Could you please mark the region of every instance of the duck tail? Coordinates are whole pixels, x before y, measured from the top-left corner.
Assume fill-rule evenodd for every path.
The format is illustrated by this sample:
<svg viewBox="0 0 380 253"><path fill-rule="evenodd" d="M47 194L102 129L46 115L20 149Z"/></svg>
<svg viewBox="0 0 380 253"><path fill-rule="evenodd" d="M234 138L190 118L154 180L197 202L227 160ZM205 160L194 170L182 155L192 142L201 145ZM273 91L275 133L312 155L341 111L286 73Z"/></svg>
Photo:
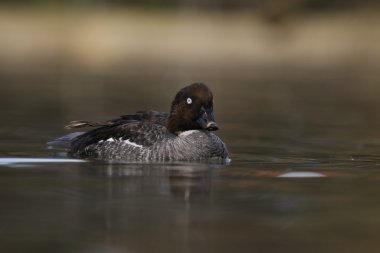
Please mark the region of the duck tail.
<svg viewBox="0 0 380 253"><path fill-rule="evenodd" d="M48 149L70 149L71 147L71 142L77 137L83 134L85 132L75 132L63 136L51 141L47 142Z"/></svg>

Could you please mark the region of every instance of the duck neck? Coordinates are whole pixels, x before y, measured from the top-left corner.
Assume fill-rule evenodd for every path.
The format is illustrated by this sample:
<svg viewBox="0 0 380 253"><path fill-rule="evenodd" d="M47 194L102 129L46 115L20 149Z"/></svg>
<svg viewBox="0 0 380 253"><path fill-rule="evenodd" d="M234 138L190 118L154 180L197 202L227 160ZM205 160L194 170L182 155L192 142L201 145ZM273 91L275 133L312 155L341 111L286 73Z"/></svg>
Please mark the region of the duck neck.
<svg viewBox="0 0 380 253"><path fill-rule="evenodd" d="M181 127L177 119L176 121L175 119L172 115L172 113L169 117L167 124L167 128L171 133L176 134L180 131L181 131Z"/></svg>

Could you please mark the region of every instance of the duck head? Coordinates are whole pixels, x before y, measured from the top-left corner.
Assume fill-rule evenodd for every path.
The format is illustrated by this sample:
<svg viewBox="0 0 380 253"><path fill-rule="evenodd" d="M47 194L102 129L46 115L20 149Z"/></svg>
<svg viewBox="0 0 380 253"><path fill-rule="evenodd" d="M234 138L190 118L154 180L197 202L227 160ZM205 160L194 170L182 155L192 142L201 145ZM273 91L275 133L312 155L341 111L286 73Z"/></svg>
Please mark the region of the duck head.
<svg viewBox="0 0 380 253"><path fill-rule="evenodd" d="M181 89L176 95L172 103L167 128L173 133L175 133L190 130L202 130L215 131L219 128L215 120L213 110L213 96L211 91L204 83L194 83Z"/></svg>

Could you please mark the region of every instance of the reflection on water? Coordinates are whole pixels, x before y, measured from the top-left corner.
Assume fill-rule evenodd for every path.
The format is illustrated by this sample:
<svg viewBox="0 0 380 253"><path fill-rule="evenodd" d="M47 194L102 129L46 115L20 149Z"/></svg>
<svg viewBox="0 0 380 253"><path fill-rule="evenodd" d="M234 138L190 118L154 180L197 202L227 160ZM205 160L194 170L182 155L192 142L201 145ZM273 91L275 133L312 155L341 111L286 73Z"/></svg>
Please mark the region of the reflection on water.
<svg viewBox="0 0 380 253"><path fill-rule="evenodd" d="M1 231L2 245L7 249L28 249L34 252L47 252L58 247L72 252L126 252L133 252L142 250L163 252L172 248L179 250L187 248L192 212L192 206L209 205L213 174L220 166L200 164L145 165L137 164L121 165L86 163L82 166L68 164L43 166L31 170L1 168L1 195L3 199L0 215L3 227L8 229ZM22 174L22 178L17 177L18 172ZM154 242L147 245L147 241ZM22 241L22 245L16 244Z"/></svg>
<svg viewBox="0 0 380 253"><path fill-rule="evenodd" d="M363 249L373 252L378 247L377 233L380 223L376 217L380 207L377 200L380 193L378 185L379 171L376 167L359 169L351 163L320 167L311 165L299 168L317 171L328 176L323 178L276 177L290 171L297 172L297 166L293 167L291 162L266 164L259 161L243 162L237 161L228 166L199 164L103 164L98 162L78 163L47 163L34 167L0 167L1 224L0 239L3 250L17 252L87 252L252 252L252 248L258 251L273 252L280 250L287 252L302 251L307 248L309 252L356 252Z"/></svg>

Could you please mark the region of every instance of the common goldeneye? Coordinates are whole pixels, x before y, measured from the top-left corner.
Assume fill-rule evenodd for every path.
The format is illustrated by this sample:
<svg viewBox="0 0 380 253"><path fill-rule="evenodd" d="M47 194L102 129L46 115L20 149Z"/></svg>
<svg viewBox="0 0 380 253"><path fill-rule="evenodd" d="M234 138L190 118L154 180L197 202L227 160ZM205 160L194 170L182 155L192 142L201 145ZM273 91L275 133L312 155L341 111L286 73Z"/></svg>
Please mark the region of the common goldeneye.
<svg viewBox="0 0 380 253"><path fill-rule="evenodd" d="M87 132L71 133L48 143L49 146L65 146L71 156L79 158L94 158L111 161L198 161L216 158L222 161L230 161L229 154L226 146L220 138L212 132L219 128L215 121L213 111L213 95L209 88L204 83L194 83L181 89L176 95L172 103L170 112L140 111L131 115L124 115L119 118L103 122L73 121L65 128L97 127Z"/></svg>

